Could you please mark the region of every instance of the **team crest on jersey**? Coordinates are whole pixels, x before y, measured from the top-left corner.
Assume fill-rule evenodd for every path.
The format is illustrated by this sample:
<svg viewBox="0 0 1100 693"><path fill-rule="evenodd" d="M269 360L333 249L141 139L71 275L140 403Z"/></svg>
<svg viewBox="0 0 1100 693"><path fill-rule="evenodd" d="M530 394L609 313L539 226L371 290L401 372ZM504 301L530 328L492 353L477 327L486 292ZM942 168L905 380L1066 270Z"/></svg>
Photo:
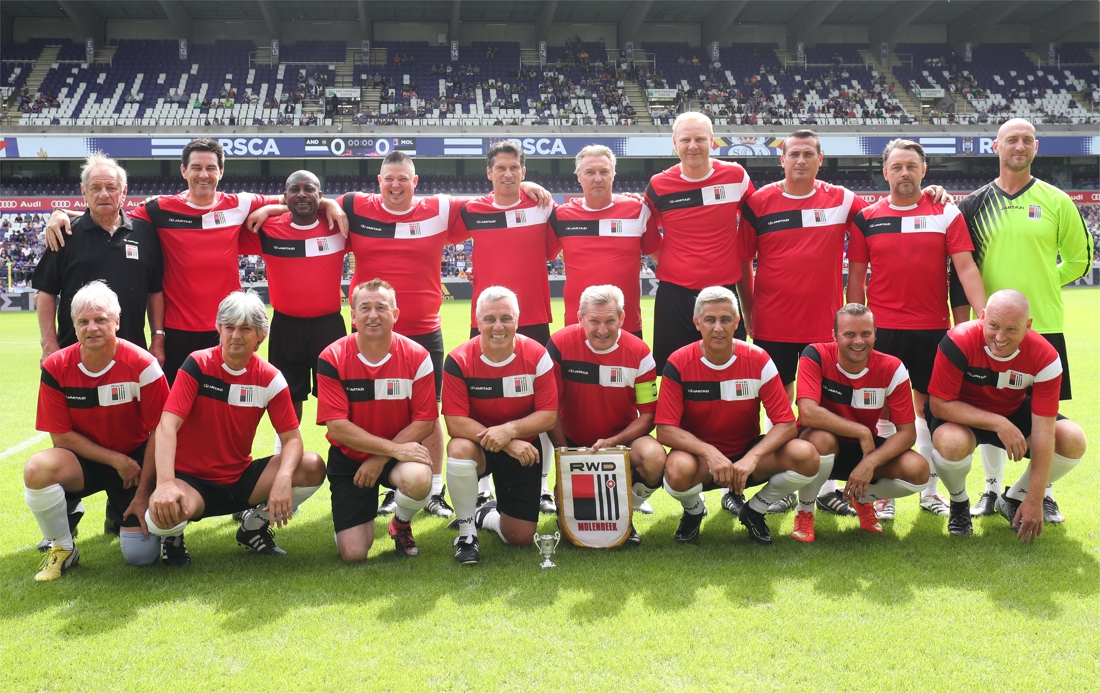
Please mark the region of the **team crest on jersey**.
<svg viewBox="0 0 1100 693"><path fill-rule="evenodd" d="M619 220L614 220L610 222L610 234L621 234L623 231L623 222Z"/></svg>
<svg viewBox="0 0 1100 693"><path fill-rule="evenodd" d="M395 379L387 379L385 386L386 397L397 397L402 394L402 390L400 381Z"/></svg>
<svg viewBox="0 0 1100 693"><path fill-rule="evenodd" d="M733 385L734 397L741 398L749 396L751 391L747 380L734 380Z"/></svg>
<svg viewBox="0 0 1100 693"><path fill-rule="evenodd" d="M1029 205L1028 210L1028 218L1032 220L1041 220L1042 216L1042 209L1041 205Z"/></svg>
<svg viewBox="0 0 1100 693"><path fill-rule="evenodd" d="M609 370L609 381L611 385L622 385L625 380L624 371L622 367L611 367Z"/></svg>
<svg viewBox="0 0 1100 693"><path fill-rule="evenodd" d="M1008 378L1008 387L1016 389L1020 389L1027 387L1025 374L1011 370L1007 372Z"/></svg>
<svg viewBox="0 0 1100 693"><path fill-rule="evenodd" d="M514 394L528 394L531 390L530 384L528 378L521 376L512 378L512 386Z"/></svg>
<svg viewBox="0 0 1100 693"><path fill-rule="evenodd" d="M237 404L242 405L252 405L256 402L255 386L246 386L242 385L240 387L237 399Z"/></svg>
<svg viewBox="0 0 1100 693"><path fill-rule="evenodd" d="M913 220L913 226L914 230L923 230L927 229L928 221L926 217L920 216L922 217L915 217Z"/></svg>
<svg viewBox="0 0 1100 693"><path fill-rule="evenodd" d="M213 218L216 225L223 225L227 223L226 216L224 212L217 211L213 213Z"/></svg>
<svg viewBox="0 0 1100 693"><path fill-rule="evenodd" d="M139 249L137 245L130 243L125 243L125 255L127 259L139 260Z"/></svg>
<svg viewBox="0 0 1100 693"><path fill-rule="evenodd" d="M111 403L125 402L129 400L129 389L127 383L110 384L110 390L109 395Z"/></svg>
<svg viewBox="0 0 1100 693"><path fill-rule="evenodd" d="M827 222L827 216L825 210L814 210L814 219L815 223L822 224Z"/></svg>
<svg viewBox="0 0 1100 693"><path fill-rule="evenodd" d="M878 393L874 390L864 390L863 395L863 406L870 408L875 407L879 405L878 398Z"/></svg>
<svg viewBox="0 0 1100 693"><path fill-rule="evenodd" d="M721 201L727 199L727 193L724 186L716 186L712 188L715 201Z"/></svg>
<svg viewBox="0 0 1100 693"><path fill-rule="evenodd" d="M327 238L315 238L317 252L325 253L329 252L330 248L329 243Z"/></svg>
<svg viewBox="0 0 1100 693"><path fill-rule="evenodd" d="M410 236L421 236L422 234L421 223L409 223L409 232Z"/></svg>
<svg viewBox="0 0 1100 693"><path fill-rule="evenodd" d="M527 220L525 210L517 210L513 212L514 223L518 224L524 224Z"/></svg>

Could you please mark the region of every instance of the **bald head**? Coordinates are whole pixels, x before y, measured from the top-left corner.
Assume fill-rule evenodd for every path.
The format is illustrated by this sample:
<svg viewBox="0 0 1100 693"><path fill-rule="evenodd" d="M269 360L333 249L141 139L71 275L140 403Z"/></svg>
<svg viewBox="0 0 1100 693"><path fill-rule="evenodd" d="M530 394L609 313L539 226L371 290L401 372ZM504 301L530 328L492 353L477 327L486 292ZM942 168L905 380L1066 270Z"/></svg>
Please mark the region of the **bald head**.
<svg viewBox="0 0 1100 693"><path fill-rule="evenodd" d="M311 183L320 190L320 182L316 175L307 170L298 170L289 175L286 181L286 187L289 188L292 183Z"/></svg>
<svg viewBox="0 0 1100 693"><path fill-rule="evenodd" d="M985 309L981 313L980 322L987 348L997 358L1008 358L1013 355L1030 330L1032 321L1029 315L1030 307L1028 300L1020 291L1005 289L993 293L987 301Z"/></svg>
<svg viewBox="0 0 1100 693"><path fill-rule="evenodd" d="M987 301L986 307L987 311L1010 311L1014 314L1022 314L1024 319L1030 316L1030 303L1024 294L1016 290L1008 289L1002 289L992 294Z"/></svg>
<svg viewBox="0 0 1100 693"><path fill-rule="evenodd" d="M293 223L300 225L310 225L316 222L322 196L319 180L313 173L307 170L299 170L294 172L287 178L285 186L285 198Z"/></svg>
<svg viewBox="0 0 1100 693"><path fill-rule="evenodd" d="M997 140L1002 140L1005 135L1009 132L1014 132L1021 128L1029 132L1033 139L1036 135L1036 131L1033 124L1028 120L1021 118L1013 118L1002 124L998 130Z"/></svg>
<svg viewBox="0 0 1100 693"><path fill-rule="evenodd" d="M1038 141L1035 128L1029 121L1019 118L1015 118L1006 122L999 128L997 138L993 144L994 151L1000 158L1001 176L1030 176L1030 168L1038 150Z"/></svg>

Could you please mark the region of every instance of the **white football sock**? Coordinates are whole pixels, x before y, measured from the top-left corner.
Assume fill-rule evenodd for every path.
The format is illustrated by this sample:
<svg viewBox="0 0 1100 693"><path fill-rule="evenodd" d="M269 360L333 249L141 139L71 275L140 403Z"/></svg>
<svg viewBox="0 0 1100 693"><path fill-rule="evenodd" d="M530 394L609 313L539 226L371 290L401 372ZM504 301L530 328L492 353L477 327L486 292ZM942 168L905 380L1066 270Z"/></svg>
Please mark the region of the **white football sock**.
<svg viewBox="0 0 1100 693"><path fill-rule="evenodd" d="M900 479L888 478L883 478L868 485L865 497L859 500L863 503L869 503L878 500L901 498L919 492L924 488L926 484L913 484Z"/></svg>
<svg viewBox="0 0 1100 693"><path fill-rule="evenodd" d="M916 439L915 450L925 459L929 466L930 474L929 482L921 493L921 497L925 497L938 494L938 486L939 476L936 466L933 462L933 446L930 432L926 420L919 415L915 418Z"/></svg>
<svg viewBox="0 0 1100 693"><path fill-rule="evenodd" d="M482 527L496 532L503 543L508 544L507 538L505 537L500 528L501 516L497 509L493 508L487 512L482 521Z"/></svg>
<svg viewBox="0 0 1100 693"><path fill-rule="evenodd" d="M146 517L147 527L150 533L160 537L173 537L182 535L188 523L187 519L173 527L162 529L154 523L150 511L146 509Z"/></svg>
<svg viewBox="0 0 1100 693"><path fill-rule="evenodd" d="M54 484L42 489L31 489L25 486L25 501L35 518L45 539L50 540L52 546L60 546L67 550L73 550L73 540L69 529L67 507L64 490L60 484Z"/></svg>
<svg viewBox="0 0 1100 693"><path fill-rule="evenodd" d="M485 495L492 494L493 489L491 483L491 478L487 474L487 476L480 478L477 483L477 495Z"/></svg>
<svg viewBox="0 0 1100 693"><path fill-rule="evenodd" d="M636 512L649 498L656 490L656 488L651 488L641 481L635 481L632 485L632 507Z"/></svg>
<svg viewBox="0 0 1100 693"><path fill-rule="evenodd" d="M1003 490L1003 481L1007 460L1007 451L994 445L983 444L978 446L978 450L985 479L985 492L992 492L999 495Z"/></svg>
<svg viewBox="0 0 1100 693"><path fill-rule="evenodd" d="M1080 462L1082 458L1072 459L1053 453L1047 490L1051 489L1052 484L1067 474ZM1025 500L1030 480L1032 465L1030 461L1021 476L1006 494L1009 498L1019 501Z"/></svg>
<svg viewBox="0 0 1100 693"><path fill-rule="evenodd" d="M241 527L247 531L254 531L260 529L270 521L269 513L266 509L260 508L250 511L246 511ZM292 508L297 509L302 503L313 495L321 486L315 486L313 487L292 487Z"/></svg>
<svg viewBox="0 0 1100 693"><path fill-rule="evenodd" d="M763 419L762 433L766 435L774 426L773 422L769 418L765 413L764 421Z"/></svg>
<svg viewBox="0 0 1100 693"><path fill-rule="evenodd" d="M818 493L818 497L824 496L832 493L838 490L837 480L827 479L822 485Z"/></svg>
<svg viewBox="0 0 1100 693"><path fill-rule="evenodd" d="M815 510L815 499L820 495L824 484L828 481L833 469L835 461L835 454L820 455L820 466L818 474L813 477L809 483L798 490L799 510L813 514Z"/></svg>
<svg viewBox="0 0 1100 693"><path fill-rule="evenodd" d="M792 470L785 470L770 477L768 481L755 495L749 502L750 507L760 513L766 513L769 506L788 495L797 491L813 481L814 477L806 476Z"/></svg>
<svg viewBox="0 0 1100 693"><path fill-rule="evenodd" d="M442 494L444 482L443 482L443 474L433 474L432 479L431 488L429 496L436 496Z"/></svg>
<svg viewBox="0 0 1100 693"><path fill-rule="evenodd" d="M278 433L276 433L273 448L273 455L280 455L283 447L282 443L281 438Z"/></svg>
<svg viewBox="0 0 1100 693"><path fill-rule="evenodd" d="M539 436L542 457L541 464L541 495L550 495L548 484L548 477L550 473L554 455L554 447L547 433L541 433Z"/></svg>
<svg viewBox="0 0 1100 693"><path fill-rule="evenodd" d="M937 451L933 450L932 457L935 467L938 471L946 489L950 495L951 501L956 502L968 501L969 497L966 490L966 478L971 468L972 462L972 454L959 461L949 461L942 457Z"/></svg>
<svg viewBox="0 0 1100 693"><path fill-rule="evenodd" d="M1045 498L1049 498L1053 500L1053 489L1052 484L1048 483L1045 489L1044 496Z"/></svg>
<svg viewBox="0 0 1100 693"><path fill-rule="evenodd" d="M474 513L478 491L477 463L473 460L448 457L446 468L447 483L450 490L451 503L458 521L460 536L467 535L477 536L477 530L474 524Z"/></svg>
<svg viewBox="0 0 1100 693"><path fill-rule="evenodd" d="M897 433L896 426L888 420L879 419L876 424L876 436L884 438L888 438Z"/></svg>
<svg viewBox="0 0 1100 693"><path fill-rule="evenodd" d="M669 495L681 503L686 513L690 515L697 515L703 513L705 509L705 503L701 494L703 489L702 484L697 484L685 491L677 491L672 489L668 484L667 479L663 482L664 488Z"/></svg>
<svg viewBox="0 0 1100 693"><path fill-rule="evenodd" d="M428 497L418 500L405 495L399 488L395 492L395 500L396 506L395 515L398 520L406 523L410 522L415 514L427 505Z"/></svg>

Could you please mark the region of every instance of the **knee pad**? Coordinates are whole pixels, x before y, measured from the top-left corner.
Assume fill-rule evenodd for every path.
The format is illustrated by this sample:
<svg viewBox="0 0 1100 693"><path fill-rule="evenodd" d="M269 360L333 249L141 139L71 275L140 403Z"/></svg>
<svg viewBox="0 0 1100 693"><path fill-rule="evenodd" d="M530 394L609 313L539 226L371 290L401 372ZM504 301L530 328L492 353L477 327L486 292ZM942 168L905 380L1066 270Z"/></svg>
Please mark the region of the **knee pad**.
<svg viewBox="0 0 1100 693"><path fill-rule="evenodd" d="M152 534L147 538L138 532L129 532L124 530L120 534L120 544L122 553L127 563L132 566L141 567L152 565L160 558L161 550L161 538Z"/></svg>

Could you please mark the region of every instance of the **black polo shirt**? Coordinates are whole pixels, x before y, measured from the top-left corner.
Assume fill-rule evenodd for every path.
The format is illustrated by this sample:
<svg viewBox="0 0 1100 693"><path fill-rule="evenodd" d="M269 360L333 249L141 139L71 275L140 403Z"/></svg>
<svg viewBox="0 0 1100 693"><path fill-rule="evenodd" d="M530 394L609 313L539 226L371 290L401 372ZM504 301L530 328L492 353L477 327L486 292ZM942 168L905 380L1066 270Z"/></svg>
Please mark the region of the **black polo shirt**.
<svg viewBox="0 0 1100 693"><path fill-rule="evenodd" d="M163 266L160 243L155 229L150 223L129 217L122 213L122 224L112 235L98 226L87 211L72 223L72 236L66 239L66 245L56 252L46 249L33 274L32 288L57 296L57 334L59 346L65 347L77 342L71 316L71 303L73 295L88 282L102 279L118 296L121 308L119 337L146 349L145 322L148 294L162 292Z"/></svg>

